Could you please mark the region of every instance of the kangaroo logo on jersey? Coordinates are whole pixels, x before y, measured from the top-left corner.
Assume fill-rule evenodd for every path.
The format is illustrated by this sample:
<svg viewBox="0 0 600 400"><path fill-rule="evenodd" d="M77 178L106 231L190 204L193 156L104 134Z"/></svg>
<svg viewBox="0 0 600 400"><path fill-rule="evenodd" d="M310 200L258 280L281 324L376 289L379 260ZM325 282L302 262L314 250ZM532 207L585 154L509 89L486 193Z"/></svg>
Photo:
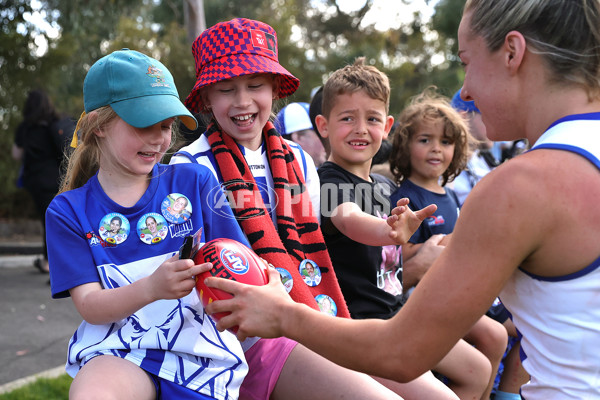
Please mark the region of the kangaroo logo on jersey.
<svg viewBox="0 0 600 400"><path fill-rule="evenodd" d="M221 249L220 259L223 264L227 269L236 274L242 275L248 272L249 268L249 263L247 259L244 255L239 252L234 251L230 249Z"/></svg>

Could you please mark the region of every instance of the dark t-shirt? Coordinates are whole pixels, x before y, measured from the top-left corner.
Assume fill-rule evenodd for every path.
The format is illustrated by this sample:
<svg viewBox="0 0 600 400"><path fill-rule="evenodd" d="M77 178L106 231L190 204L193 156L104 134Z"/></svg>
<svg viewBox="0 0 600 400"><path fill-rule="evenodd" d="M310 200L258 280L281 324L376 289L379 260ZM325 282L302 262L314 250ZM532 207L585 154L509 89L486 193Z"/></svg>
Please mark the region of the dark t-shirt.
<svg viewBox="0 0 600 400"><path fill-rule="evenodd" d="M323 233L340 286L353 318L376 318L387 319L393 316L401 306L401 285L400 251L396 246L386 251L387 267L381 264L384 260L382 246L369 246L354 241L342 234L331 222L331 212L339 205L345 202L354 202L366 213L376 216L388 216L391 210L389 196L395 190L395 184L389 179L377 174L370 175L373 182L369 182L345 170L332 162L326 162L317 169L321 183L321 224ZM396 294L391 294L384 289L394 286L390 292L396 290ZM390 263L390 258L396 261Z"/></svg>
<svg viewBox="0 0 600 400"><path fill-rule="evenodd" d="M437 211L430 217L424 220L418 229L409 240L410 243L423 243L432 236L436 234L451 234L458 218L460 208L458 198L455 192L449 188L445 188L446 192L445 194L434 193L419 186L406 179L400 186L391 196L391 200L394 204L401 198L407 197L410 201L409 206L412 210L419 210L431 204L437 204Z"/></svg>

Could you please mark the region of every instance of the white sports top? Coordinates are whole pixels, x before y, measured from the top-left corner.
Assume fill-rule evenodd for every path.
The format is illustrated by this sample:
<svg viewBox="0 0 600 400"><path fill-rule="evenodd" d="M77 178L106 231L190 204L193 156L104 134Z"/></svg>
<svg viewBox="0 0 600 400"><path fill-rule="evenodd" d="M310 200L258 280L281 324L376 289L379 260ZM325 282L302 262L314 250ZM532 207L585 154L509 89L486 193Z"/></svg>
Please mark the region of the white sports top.
<svg viewBox="0 0 600 400"><path fill-rule="evenodd" d="M521 336L521 357L524 367L531 377L530 382L521 388L521 395L528 400L569 399L600 399L600 257L588 266L572 274L552 278L537 276L518 269L511 277L500 295L500 299L512 314L512 318ZM586 158L600 169L600 113L567 116L556 122L541 136L532 149L557 149L574 152Z"/></svg>

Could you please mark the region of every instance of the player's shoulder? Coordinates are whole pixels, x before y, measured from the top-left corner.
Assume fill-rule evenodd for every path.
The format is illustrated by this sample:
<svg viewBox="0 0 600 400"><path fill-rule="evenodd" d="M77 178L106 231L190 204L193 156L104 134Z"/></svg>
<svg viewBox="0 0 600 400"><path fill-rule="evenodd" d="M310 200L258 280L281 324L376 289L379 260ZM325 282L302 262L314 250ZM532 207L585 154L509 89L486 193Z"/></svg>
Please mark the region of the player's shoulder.
<svg viewBox="0 0 600 400"><path fill-rule="evenodd" d="M491 210L491 206L498 213L519 213L532 208L537 209L552 198L556 197L560 193L552 193L553 180L559 178L551 171L555 167L549 159L530 152L518 156L505 162L487 174L480 180L467 197L464 204L470 203L476 206L481 210Z"/></svg>

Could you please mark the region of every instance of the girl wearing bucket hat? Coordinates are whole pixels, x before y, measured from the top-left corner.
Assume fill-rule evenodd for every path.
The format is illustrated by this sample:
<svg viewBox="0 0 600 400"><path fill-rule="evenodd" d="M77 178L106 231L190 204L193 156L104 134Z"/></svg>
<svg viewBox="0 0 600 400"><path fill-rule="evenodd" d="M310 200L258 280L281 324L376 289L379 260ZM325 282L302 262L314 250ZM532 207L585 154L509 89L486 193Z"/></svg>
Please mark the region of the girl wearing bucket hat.
<svg viewBox="0 0 600 400"><path fill-rule="evenodd" d="M247 368L239 341L228 331L220 333L206 316L194 288L199 266L177 256L183 235L197 232L201 241L227 237L247 243L230 210L222 206L220 214L213 213L210 192L218 184L210 172L187 165L171 166L158 163L171 143L173 122L177 116L191 129L196 128L196 120L181 103L171 74L160 62L136 51L124 49L101 58L90 69L84 81L84 114L78 123L79 135L60 194L54 198L47 211L49 255L52 296L58 298L70 296L84 320L70 341L66 369L73 378L69 398L80 398L92 392L100 398L139 399L236 399ZM193 208L185 221L168 221L165 205L174 194L190 200ZM118 235L109 235L112 220L119 222ZM160 236L152 233L158 229L150 223L162 225Z"/></svg>
<svg viewBox="0 0 600 400"><path fill-rule="evenodd" d="M189 109L206 117L208 129L195 141L172 156L171 163L197 163L208 167L220 181L239 223L255 251L279 270L286 280L286 289L294 300L319 310L317 299L327 299L319 304L331 304L329 310L341 317L349 317L349 313L337 281L319 226L318 214L320 186L313 160L296 144L281 137L271 121L273 100L291 95L299 85L299 80L278 63L276 32L268 25L259 21L239 18L219 23L203 32L195 41L192 49L195 58L197 82L185 102ZM243 341L249 372L240 390L240 399L391 399L399 397L372 378L341 367L326 360L293 341L284 338L272 339L251 338ZM319 284L307 284L300 273L306 269L307 263L314 264L320 275Z"/></svg>

